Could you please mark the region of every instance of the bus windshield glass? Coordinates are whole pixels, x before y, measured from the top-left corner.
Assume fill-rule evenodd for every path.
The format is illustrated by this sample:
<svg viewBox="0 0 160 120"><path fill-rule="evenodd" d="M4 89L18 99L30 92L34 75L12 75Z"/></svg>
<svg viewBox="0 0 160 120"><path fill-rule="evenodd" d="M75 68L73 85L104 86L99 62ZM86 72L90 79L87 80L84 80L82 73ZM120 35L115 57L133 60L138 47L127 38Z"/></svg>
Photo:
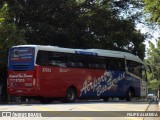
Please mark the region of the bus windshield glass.
<svg viewBox="0 0 160 120"><path fill-rule="evenodd" d="M34 66L34 62L35 48L33 47L18 47L14 48L11 48L9 54L9 69L12 70L33 70Z"/></svg>

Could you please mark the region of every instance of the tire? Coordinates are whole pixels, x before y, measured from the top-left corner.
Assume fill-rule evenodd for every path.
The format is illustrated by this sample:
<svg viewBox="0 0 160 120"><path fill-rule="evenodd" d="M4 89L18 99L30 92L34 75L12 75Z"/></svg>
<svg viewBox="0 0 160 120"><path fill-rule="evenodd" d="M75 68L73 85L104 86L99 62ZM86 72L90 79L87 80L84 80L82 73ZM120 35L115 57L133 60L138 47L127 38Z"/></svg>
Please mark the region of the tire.
<svg viewBox="0 0 160 120"><path fill-rule="evenodd" d="M69 88L66 93L65 99L65 103L66 102L70 103L75 101L77 97L77 93L75 89L73 88Z"/></svg>
<svg viewBox="0 0 160 120"><path fill-rule="evenodd" d="M133 94L131 90L129 89L127 92L126 97L126 101L131 101L133 96Z"/></svg>

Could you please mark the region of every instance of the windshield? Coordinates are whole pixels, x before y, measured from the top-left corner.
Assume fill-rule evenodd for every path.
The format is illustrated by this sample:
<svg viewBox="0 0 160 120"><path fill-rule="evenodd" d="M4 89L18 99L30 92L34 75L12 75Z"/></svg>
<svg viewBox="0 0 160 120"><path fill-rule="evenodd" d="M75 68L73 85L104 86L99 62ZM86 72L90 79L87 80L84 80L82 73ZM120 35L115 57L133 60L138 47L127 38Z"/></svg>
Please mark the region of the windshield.
<svg viewBox="0 0 160 120"><path fill-rule="evenodd" d="M12 70L33 70L34 66L34 60L35 48L31 47L17 47L19 48L15 47L17 48L12 48L10 49L9 58L9 69Z"/></svg>

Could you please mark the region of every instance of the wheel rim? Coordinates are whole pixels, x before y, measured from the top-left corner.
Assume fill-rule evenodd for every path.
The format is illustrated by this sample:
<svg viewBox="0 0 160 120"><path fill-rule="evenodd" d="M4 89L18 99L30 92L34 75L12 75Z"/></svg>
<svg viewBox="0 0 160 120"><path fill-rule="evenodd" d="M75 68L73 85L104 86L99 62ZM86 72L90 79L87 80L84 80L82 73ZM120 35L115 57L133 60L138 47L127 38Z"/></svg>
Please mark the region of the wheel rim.
<svg viewBox="0 0 160 120"><path fill-rule="evenodd" d="M127 101L131 101L132 97L132 91L129 90L127 93L126 99Z"/></svg>
<svg viewBox="0 0 160 120"><path fill-rule="evenodd" d="M129 96L131 99L132 94L130 90L129 92Z"/></svg>
<svg viewBox="0 0 160 120"><path fill-rule="evenodd" d="M68 100L74 100L74 96L75 98L74 93L73 91L69 91L67 96Z"/></svg>

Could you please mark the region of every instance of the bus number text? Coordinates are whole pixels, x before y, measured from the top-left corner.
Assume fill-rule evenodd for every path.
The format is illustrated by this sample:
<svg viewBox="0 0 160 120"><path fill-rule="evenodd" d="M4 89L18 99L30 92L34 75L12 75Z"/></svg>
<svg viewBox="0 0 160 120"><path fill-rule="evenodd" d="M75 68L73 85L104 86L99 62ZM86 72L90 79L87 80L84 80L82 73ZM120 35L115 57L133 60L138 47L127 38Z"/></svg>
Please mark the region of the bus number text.
<svg viewBox="0 0 160 120"><path fill-rule="evenodd" d="M42 72L51 72L51 68L44 68L43 67Z"/></svg>

